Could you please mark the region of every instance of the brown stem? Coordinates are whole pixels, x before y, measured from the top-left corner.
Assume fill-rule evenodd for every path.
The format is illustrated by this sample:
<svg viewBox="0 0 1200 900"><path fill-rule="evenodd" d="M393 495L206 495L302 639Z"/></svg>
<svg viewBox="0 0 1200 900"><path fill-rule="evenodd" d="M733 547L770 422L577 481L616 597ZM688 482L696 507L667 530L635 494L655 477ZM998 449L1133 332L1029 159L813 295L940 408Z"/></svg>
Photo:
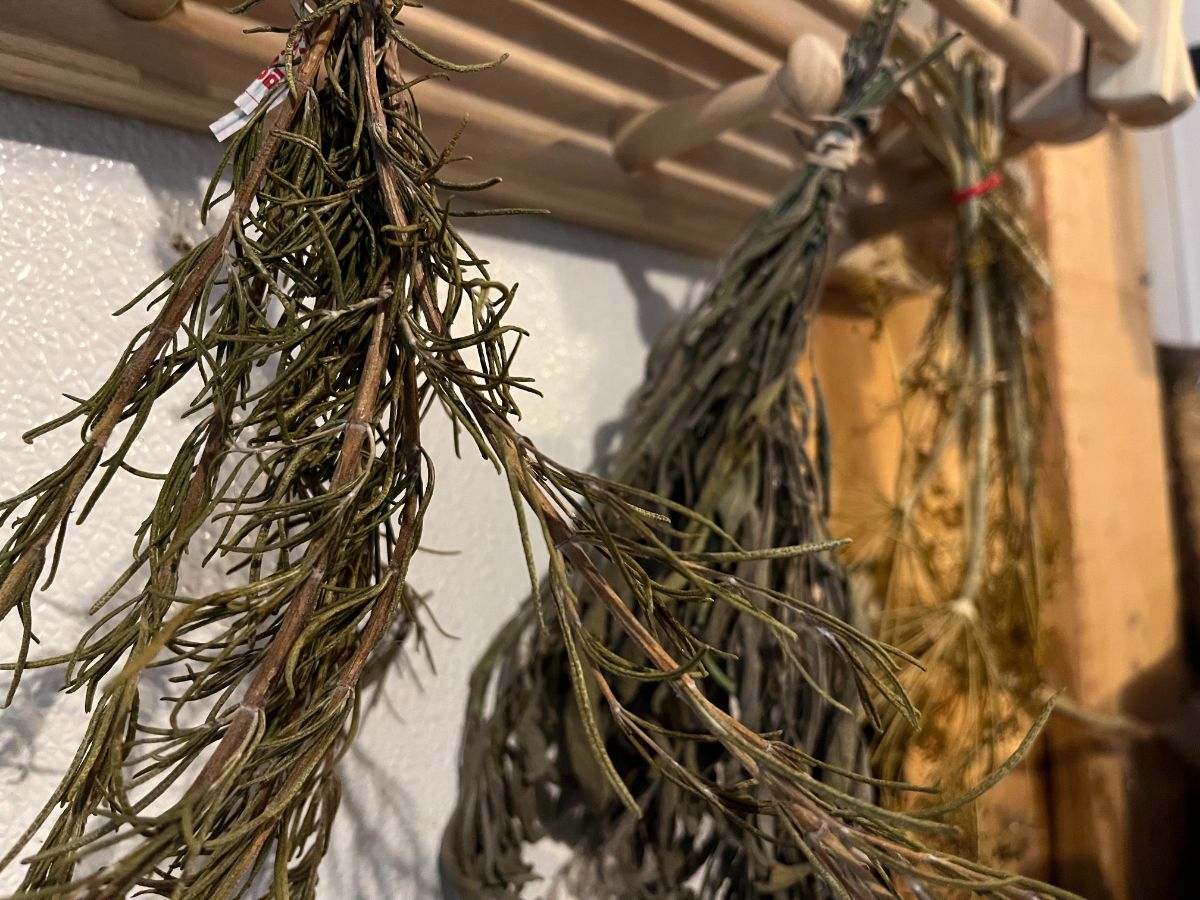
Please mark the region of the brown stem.
<svg viewBox="0 0 1200 900"><path fill-rule="evenodd" d="M281 145L284 131L294 119L315 79L337 26L337 17L331 17L322 24L311 49L299 66L296 77L297 93L289 98L287 111L278 123L279 127L268 130L247 174L235 195L230 209L217 235L209 244L178 290L165 307L156 326L134 353L126 365L117 390L89 435L87 442L104 446L121 418L125 407L153 365L158 355L175 334L188 311L200 296L205 286L219 267L234 226L245 218L258 191L259 186Z"/></svg>
<svg viewBox="0 0 1200 900"><path fill-rule="evenodd" d="M184 794L185 799L200 793L223 774L230 760L242 750L257 724L266 699L318 600L331 547L329 539L311 544L305 558L311 556L312 571L290 604L240 705L209 759ZM386 365L390 336L394 331L396 306L385 291L375 320L368 349L331 481L330 493L346 487L358 474L362 466L362 451L367 430L375 424L375 408ZM356 684L369 652L382 638L416 542L418 492L407 500L401 520L409 525L397 546L404 546L404 562L397 566L395 553L388 567L400 577L393 577L376 602L360 645L336 683L350 692ZM406 419L409 424L420 412L411 362L405 367ZM253 855L243 854L239 866L256 857L269 834L269 828L252 838ZM280 789L310 769L311 754L306 754ZM419 443L410 443L405 457L420 462ZM125 886L124 882L112 884L104 897L115 896ZM414 433L413 442L419 441L419 431Z"/></svg>
<svg viewBox="0 0 1200 900"><path fill-rule="evenodd" d="M272 688L314 608L322 587L332 542L327 538L309 545L304 560L310 567L309 574L288 607L247 690L224 735L184 796L192 796L202 791L218 777L249 735ZM393 296L382 291L380 308L376 313L371 338L350 413L343 431L342 442L329 490L334 494L352 482L361 471L363 447L368 429L375 424L375 410L398 310L398 302L390 302ZM394 582L376 605L391 606L394 598L389 591L395 589ZM365 31L373 48L373 28L366 26ZM315 46L305 61L317 53Z"/></svg>
<svg viewBox="0 0 1200 900"><path fill-rule="evenodd" d="M266 699L310 616L322 589L333 541L326 538L310 544L305 553L304 563L309 567L309 574L290 603L238 709L212 755L185 795L190 796L202 790L218 777L253 727ZM342 442L329 491L335 493L346 487L361 472L363 447L367 432L375 423L375 410L385 368L390 339L393 332L397 305L384 296L377 312L362 372L359 378L351 411L343 430Z"/></svg>
<svg viewBox="0 0 1200 900"><path fill-rule="evenodd" d="M405 449L405 472L410 481L409 492L400 517L399 539L393 549L389 565L390 580L375 605L360 638L356 651L336 683L348 693L355 689L370 656L383 637L393 619L397 598L406 587L408 568L415 552L420 530L421 497L419 475L422 459L420 437L421 422L416 369L412 356L407 356L403 363L404 413L401 436Z"/></svg>
<svg viewBox="0 0 1200 900"><path fill-rule="evenodd" d="M331 545L327 540L311 546L305 556L313 556L310 574L290 604L229 728L211 758L188 790L189 795L203 788L218 775L251 726L310 615L322 585ZM386 295L376 316L371 339L329 490L335 494L353 480L361 470L361 450L374 415L399 304ZM419 416L417 409L415 374L411 361L405 363L406 429L416 422L413 440L406 440L406 454L411 464L419 465ZM366 16L362 27L361 52L368 91L379 102L378 90L372 67L375 53L373 9ZM367 626L375 643L382 637L383 626L376 623L375 611L392 606L402 578L393 578L374 610ZM406 545L414 543L418 497L410 494L402 515ZM388 188L396 192L394 176L386 165L380 164L380 180L386 197ZM406 573L411 552L393 553L392 563L403 557L397 575ZM355 683L368 656L361 648L355 657ZM378 133L373 129L373 139L387 143L386 122Z"/></svg>
<svg viewBox="0 0 1200 900"><path fill-rule="evenodd" d="M420 523L420 492L417 476L421 462L420 427L420 411L416 367L409 356L402 364L402 378L404 393L404 418L402 432L406 468L411 484L400 518L400 535L392 551L388 567L389 581L375 602L352 655L339 674L331 703L345 702L354 693L369 658L385 635L393 618L398 596L405 589L408 567L416 549ZM328 751L326 743L322 742L312 748L288 770L288 774L274 794L287 796L311 772L318 757ZM265 822L235 867L242 873L248 871L261 852L274 826L272 822Z"/></svg>

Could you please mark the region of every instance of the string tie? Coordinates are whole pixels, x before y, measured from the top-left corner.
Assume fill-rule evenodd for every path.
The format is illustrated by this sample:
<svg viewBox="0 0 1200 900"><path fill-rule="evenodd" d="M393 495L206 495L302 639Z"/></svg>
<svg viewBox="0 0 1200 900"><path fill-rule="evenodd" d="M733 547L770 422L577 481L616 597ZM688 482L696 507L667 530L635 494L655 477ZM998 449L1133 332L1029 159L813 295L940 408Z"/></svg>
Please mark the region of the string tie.
<svg viewBox="0 0 1200 900"><path fill-rule="evenodd" d="M953 196L954 205L961 205L971 200L983 197L995 190L1003 184L1004 177L1001 171L994 171L976 182L956 192Z"/></svg>
<svg viewBox="0 0 1200 900"><path fill-rule="evenodd" d="M857 163L861 141L861 134L856 127L844 130L834 128L826 131L819 136L808 159L810 164L841 172L845 171Z"/></svg>

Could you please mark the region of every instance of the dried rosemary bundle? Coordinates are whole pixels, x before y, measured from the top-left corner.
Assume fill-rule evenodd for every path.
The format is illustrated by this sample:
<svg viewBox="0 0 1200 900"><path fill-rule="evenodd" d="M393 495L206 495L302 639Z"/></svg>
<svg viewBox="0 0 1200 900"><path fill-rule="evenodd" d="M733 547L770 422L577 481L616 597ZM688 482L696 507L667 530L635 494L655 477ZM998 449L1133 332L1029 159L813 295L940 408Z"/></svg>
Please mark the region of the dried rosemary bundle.
<svg viewBox="0 0 1200 900"><path fill-rule="evenodd" d="M1037 480L1039 377L1030 324L1035 300L1050 286L1023 221L1019 196L1002 184L998 95L993 74L971 53L957 61L938 59L910 82L903 106L931 152L946 169L956 194L955 239L946 290L937 298L918 345L900 373L898 410L905 442L887 527L855 543L856 558L873 572L882 609L881 638L919 660L922 666L904 671L900 680L922 715L920 731L889 709L872 755L877 774L886 779L934 778L953 797L997 767L1043 704L1036 656L1043 550L1039 539L1034 503ZM966 807L956 816L967 850L974 852L974 809ZM913 798L888 797L894 805L913 807Z"/></svg>
<svg viewBox="0 0 1200 900"><path fill-rule="evenodd" d="M915 724L917 713L898 686L903 653L858 639L843 577L825 529L822 468L805 450L818 410L796 373L814 311L847 166L873 113L895 87L895 78L881 63L898 5L886 2L847 50L847 81L842 106L817 139L814 160L772 206L758 217L730 255L707 299L656 347L629 435L614 465L617 480L695 511L693 518L665 505L689 553L706 554L706 570L721 594L697 593L691 577L648 559L641 594L654 587L681 599L666 615L641 600L654 633L673 651L669 659L649 655L627 616L589 589L577 592L578 626L567 631L539 621L536 593L498 636L474 673L463 744L459 803L443 841L443 866L466 897L515 897L535 875L524 851L548 834L571 845L572 857L554 877L553 888L587 898L696 897L931 895L961 889L1016 896L1059 891L927 850L910 835L951 831L931 819L968 802L991 783L911 817L873 804L876 789L921 790L869 776L858 717L864 709L879 728L892 715ZM802 557L719 552L730 544L748 547L808 545L819 551ZM605 540L614 552L640 536L602 518ZM556 571L543 594L577 590ZM623 777L614 787L609 764Z"/></svg>

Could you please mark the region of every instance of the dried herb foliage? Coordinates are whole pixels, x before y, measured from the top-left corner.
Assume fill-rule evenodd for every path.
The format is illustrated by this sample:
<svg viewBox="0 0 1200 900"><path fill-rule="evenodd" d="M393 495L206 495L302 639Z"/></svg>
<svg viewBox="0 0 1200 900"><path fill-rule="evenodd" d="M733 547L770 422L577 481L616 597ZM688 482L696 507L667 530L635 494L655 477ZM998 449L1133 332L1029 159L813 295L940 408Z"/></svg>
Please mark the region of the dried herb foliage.
<svg viewBox="0 0 1200 900"><path fill-rule="evenodd" d="M634 530L602 513L594 522L609 552L600 570L629 585L637 609L613 603L593 572L574 578L552 562L550 578L500 633L474 673L463 744L459 803L443 841L443 866L465 897L516 897L535 874L523 851L549 834L570 844L572 854L550 888L589 898L829 896L931 896L973 891L1001 896L1062 895L1055 889L926 849L915 835L943 837L954 830L934 820L996 782L1006 765L972 791L911 816L872 803L876 790L922 791L868 775L858 717L864 710L879 728L893 716L916 725L917 713L901 688L905 653L861 638L824 522L822 465L806 452L806 439L821 414L795 372L812 320L848 162L874 112L896 85L881 61L897 6L886 2L847 50L847 82L842 107L816 140L817 157L746 233L723 266L709 297L656 347L615 476L655 511L669 514L685 556L705 563L682 571L668 555L646 557L635 571L620 556L650 534L650 523L633 519ZM813 554L722 552L728 547L809 546ZM539 597L550 594L559 606L559 622L539 621Z"/></svg>
<svg viewBox="0 0 1200 900"><path fill-rule="evenodd" d="M1040 378L1031 331L1034 303L1049 287L1043 264L1026 230L1019 192L1006 186L966 199L968 189L1001 170L999 102L993 73L972 53L958 61L939 59L909 83L902 106L964 201L957 204L947 289L937 298L919 342L900 373L898 413L905 441L887 523L871 522L853 552L874 573L882 611L881 638L917 658L922 665L900 675L906 692L922 713L920 730L885 708L886 725L876 742L872 759L878 776L894 780L933 775L948 795L960 793L996 767L1030 724L1044 699L1037 662L1038 610L1042 593L1041 547L1034 505L1037 474ZM955 818L964 839L961 846L974 852L974 809L967 806ZM917 799L889 793L890 804L920 807Z"/></svg>
<svg viewBox="0 0 1200 900"><path fill-rule="evenodd" d="M761 550L672 499L559 466L515 430L516 396L530 385L511 369L521 330L506 321L515 293L492 278L458 233L438 194L486 186L449 184L442 173L451 153L428 142L403 67L408 58L465 71L428 55L404 36L399 0L334 0L316 7L301 2L288 47L305 33L310 51L289 63L289 98L275 115L261 112L233 142L204 207L215 215L222 172L231 175L230 205L217 230L129 305L153 312L101 389L28 437L79 422L79 452L43 480L0 506L0 520L13 526L0 554L0 611L14 615L21 637L8 700L29 667L62 667L67 691L83 691L90 719L78 752L48 803L0 865L25 857L20 897L313 897L338 802L337 763L355 733L360 682L391 636L420 630L420 607L405 577L433 489L433 468L421 442L422 420L436 409L508 480L535 590L534 536L545 545L550 573L535 608L564 648L554 675L567 677L595 791L617 797L633 813L648 782L605 738L613 726L656 766L661 781L707 798L720 827L760 829L839 897L974 886L1007 897L1050 889L926 850L906 835L943 826L874 807L827 777L806 751L739 722L730 696L705 690L740 666L726 648L708 644L708 621L749 617L778 638L779 662L809 679L837 662L860 696L883 695L913 716L898 686L897 655L831 613L838 598L793 597L749 579L827 548L815 518L798 529L799 545ZM748 268L724 288L741 295L738 278L761 279L763 353L780 357L807 310L843 176L829 163L891 83L877 68L894 6L854 44L847 102L826 135L826 164L812 166L741 251ZM94 605L95 623L64 657L30 660L35 588L52 583L77 505L82 518L119 474L157 481L158 499L135 533L132 563ZM126 461L157 400L195 380L200 384L188 411L196 426L166 473L144 473ZM529 796L491 778L468 804L477 825ZM215 594L194 594L180 571L184 555L221 562L228 586ZM494 864L508 828L468 833L474 855ZM639 713L626 703L647 682L665 709ZM796 720L798 741L827 728L816 710ZM767 392L743 407L751 417L783 408ZM148 700L163 677L177 690L164 704ZM800 470L793 487L810 492L813 474ZM782 290L799 304L790 312L773 298ZM723 757L719 782L709 781L713 755ZM28 845L42 824L50 831L35 850ZM685 721L697 740L672 729Z"/></svg>

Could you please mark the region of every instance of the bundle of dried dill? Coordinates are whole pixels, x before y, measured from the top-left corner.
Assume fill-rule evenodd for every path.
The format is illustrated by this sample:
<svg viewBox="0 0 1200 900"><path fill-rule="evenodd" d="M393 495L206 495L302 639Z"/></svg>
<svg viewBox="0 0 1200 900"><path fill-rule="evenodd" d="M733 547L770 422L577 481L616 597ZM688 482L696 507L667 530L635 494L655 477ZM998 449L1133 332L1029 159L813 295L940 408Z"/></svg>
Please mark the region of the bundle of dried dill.
<svg viewBox="0 0 1200 900"><path fill-rule="evenodd" d="M1045 703L1036 657L1043 556L1034 504L1037 479L1039 375L1031 323L1035 300L1050 286L1024 222L1019 194L1002 183L999 107L994 75L974 54L957 61L938 59L911 81L902 104L909 120L949 176L955 195L955 234L946 288L937 298L919 343L900 373L898 408L905 442L887 527L869 523L852 551L856 562L871 571L882 610L881 638L917 658L922 665L900 675L906 691L923 714L919 733L888 709L872 755L877 774L886 779L933 778L949 796L964 791L998 765ZM974 853L975 817L971 806L955 817L963 838L962 848ZM913 807L913 799L890 795L890 804Z"/></svg>
<svg viewBox="0 0 1200 900"><path fill-rule="evenodd" d="M876 807L870 797L877 788L920 790L869 776L858 718L863 709L879 727L892 716L915 724L916 714L894 674L903 655L854 639L853 610L824 525L822 464L811 459L805 446L819 412L796 374L818 296L845 170L872 114L896 86L881 62L898 5L886 2L847 50L847 82L841 110L817 138L815 157L795 182L753 223L727 260L708 298L655 348L630 434L614 468L622 482L695 510L702 518L685 519L668 507L689 551L709 554L704 571L723 587L720 595L696 592L693 582L649 559L640 593L656 587L684 600L650 625L672 647L676 678L664 678L664 665L645 667L639 641L622 616L589 591L579 593L580 626L574 634L539 625L535 595L509 623L475 670L463 744L460 801L443 841L443 864L468 897L513 897L534 874L523 849L548 834L569 843L573 855L553 880L574 896L594 898L798 896L811 893L858 897L976 888L1025 897L1035 886L920 847L909 833L948 831L929 819L971 796L911 817ZM729 543L750 547L814 543L822 551L802 557L712 552ZM616 551L638 536L603 520L605 542ZM627 788L614 792L598 759L616 766ZM581 681L587 688L586 707L571 704ZM553 591L571 591L571 583L553 581Z"/></svg>

